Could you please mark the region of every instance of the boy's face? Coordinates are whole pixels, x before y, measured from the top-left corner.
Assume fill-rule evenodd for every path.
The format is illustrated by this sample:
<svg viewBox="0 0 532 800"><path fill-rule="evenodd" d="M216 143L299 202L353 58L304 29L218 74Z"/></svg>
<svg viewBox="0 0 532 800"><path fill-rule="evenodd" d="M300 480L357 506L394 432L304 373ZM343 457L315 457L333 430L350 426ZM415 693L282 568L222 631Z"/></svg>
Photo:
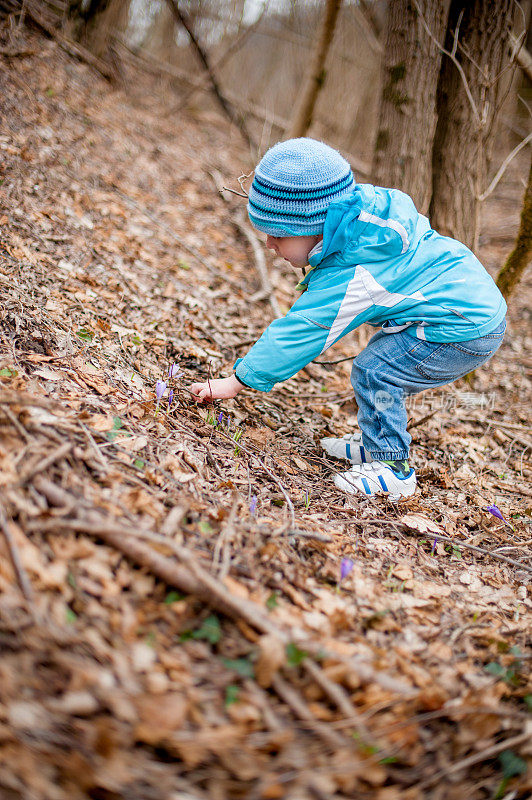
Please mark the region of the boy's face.
<svg viewBox="0 0 532 800"><path fill-rule="evenodd" d="M278 237L267 235L266 246L275 252L296 268L305 267L308 263L308 254L317 243L322 239L322 235L315 235L292 237Z"/></svg>

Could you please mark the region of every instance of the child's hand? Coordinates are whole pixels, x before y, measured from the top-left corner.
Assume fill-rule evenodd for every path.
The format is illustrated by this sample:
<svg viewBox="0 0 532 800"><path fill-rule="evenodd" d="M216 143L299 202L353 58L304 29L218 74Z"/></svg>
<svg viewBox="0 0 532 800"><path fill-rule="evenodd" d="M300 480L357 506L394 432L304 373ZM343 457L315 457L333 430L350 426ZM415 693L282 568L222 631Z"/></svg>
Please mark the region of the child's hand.
<svg viewBox="0 0 532 800"><path fill-rule="evenodd" d="M234 375L221 379L213 379L206 382L192 384L188 389L197 397L200 402L218 399L226 399L235 397L244 387L237 379Z"/></svg>

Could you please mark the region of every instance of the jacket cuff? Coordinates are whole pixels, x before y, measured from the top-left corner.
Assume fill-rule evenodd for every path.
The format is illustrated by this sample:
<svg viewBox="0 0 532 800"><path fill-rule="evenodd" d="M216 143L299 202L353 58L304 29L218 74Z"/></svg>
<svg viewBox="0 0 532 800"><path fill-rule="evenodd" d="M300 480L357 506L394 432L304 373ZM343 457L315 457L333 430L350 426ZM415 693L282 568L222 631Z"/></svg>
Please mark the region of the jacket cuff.
<svg viewBox="0 0 532 800"><path fill-rule="evenodd" d="M244 359L240 358L235 362L234 367L233 366L235 376L239 381L249 388L252 388L261 391L268 392L274 387L275 382L268 378L257 373L245 363Z"/></svg>

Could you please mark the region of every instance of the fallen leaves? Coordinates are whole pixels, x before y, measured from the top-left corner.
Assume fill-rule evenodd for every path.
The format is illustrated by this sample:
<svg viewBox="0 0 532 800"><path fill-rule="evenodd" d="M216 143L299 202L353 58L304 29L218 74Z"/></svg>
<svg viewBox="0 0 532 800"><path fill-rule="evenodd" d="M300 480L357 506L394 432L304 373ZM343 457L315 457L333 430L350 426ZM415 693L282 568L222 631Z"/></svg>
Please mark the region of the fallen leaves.
<svg viewBox="0 0 532 800"><path fill-rule="evenodd" d="M224 206L198 180L198 162L221 158L229 175L244 156L229 151L223 132L180 119L180 134L143 110L85 81L102 118L89 129L69 109L78 108L77 63L68 62L69 78L53 106L42 106L52 133L61 126L60 153L81 159L75 174L42 168L40 133L33 133L34 162L19 160L33 121L13 114L18 129L2 139L12 200L0 219L3 241L0 373L0 478L8 525L36 596L33 618L19 593L4 537L0 533L0 791L64 800L81 791L94 797L148 794L155 800L199 794L222 798L251 794L274 798L370 794L380 800L421 800L421 777L522 730L530 684L526 661L510 648L525 650L531 605L523 574L458 547L463 540L526 559L523 490L531 463L511 437L527 431L503 427L507 403L521 414L512 384L528 385L519 365L526 354L516 320L511 361L488 371L498 399L496 445L479 410L470 422L446 408L414 429L423 493L396 507L340 497L329 480L333 463L322 460L315 439L352 427L347 364L332 372L317 364L267 395L246 394L215 409L197 409L185 391L186 380L226 370L266 323L264 305L242 308L256 281ZM280 636L255 630L249 619L232 620L128 561L120 551L67 526L79 514L106 514L147 537L143 543L186 575L176 544L220 584L235 608L250 604L293 639L288 648ZM73 498L68 506L45 497L36 478L19 487L17 481L67 441L73 448L44 468L44 478ZM458 791L497 791L498 767L492 759L474 764ZM176 360L185 373L169 415L164 396L155 418L154 388ZM47 86L51 68L60 77L66 65L52 49L24 78ZM170 219L177 237L199 248L212 271L187 254L144 211ZM276 264L283 305L291 302L292 275ZM287 529L286 500L272 474L293 501L299 530ZM363 330L344 345L346 357L368 340ZM482 510L495 502L515 530ZM318 681L305 666L311 656L326 680ZM145 142L161 144L158 158L151 159ZM102 184L102 162L115 177ZM488 372L474 378L485 391ZM454 541L432 545L441 533ZM187 136L194 144L192 157L183 143ZM292 694L275 693L280 681ZM27 191L39 180L40 195Z"/></svg>

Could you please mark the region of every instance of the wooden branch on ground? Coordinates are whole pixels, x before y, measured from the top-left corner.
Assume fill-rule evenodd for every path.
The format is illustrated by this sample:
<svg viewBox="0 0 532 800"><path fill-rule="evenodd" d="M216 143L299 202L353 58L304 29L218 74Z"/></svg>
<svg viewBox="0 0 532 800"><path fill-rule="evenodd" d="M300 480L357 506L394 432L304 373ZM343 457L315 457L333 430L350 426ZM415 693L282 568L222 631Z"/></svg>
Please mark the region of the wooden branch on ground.
<svg viewBox="0 0 532 800"><path fill-rule="evenodd" d="M104 61L79 44L72 41L65 36L51 24L47 21L36 6L32 3L27 3L25 7L26 14L38 28L42 30L57 42L60 47L70 55L78 58L97 70L103 77L110 81L114 80L116 77L115 71Z"/></svg>
<svg viewBox="0 0 532 800"><path fill-rule="evenodd" d="M76 531L90 535L100 539L139 564L145 567L167 583L188 594L192 594L229 617L243 620L260 632L279 634L279 629L257 605L232 596L221 582L214 578L200 566L187 549L178 545L170 540L168 544L178 557L181 563L177 564L168 558L159 554L141 539L142 532L107 519L97 511L91 512L84 511L84 516L68 520L60 519L54 520L51 529ZM39 476L34 482L35 488L46 497L49 503L55 506L68 506L75 502L75 497L46 478ZM281 633L282 638L287 642L287 634Z"/></svg>
<svg viewBox="0 0 532 800"><path fill-rule="evenodd" d="M204 69L209 78L212 90L222 110L227 117L240 131L249 146L255 149L255 145L247 129L244 121L233 109L223 93L216 75L206 52L201 46L187 17L180 9L177 0L166 0L174 18L186 31L195 51Z"/></svg>
<svg viewBox="0 0 532 800"><path fill-rule="evenodd" d="M356 709L344 688L340 685L329 679L323 670L319 669L314 661L305 658L302 663L303 667L324 692L332 701L342 713L345 717L351 720L358 733L368 745L371 741L372 737L365 725L363 723Z"/></svg>
<svg viewBox="0 0 532 800"><path fill-rule="evenodd" d="M278 695L291 709L296 717L307 723L312 730L330 747L334 750L346 745L345 738L314 717L308 706L301 698L294 688L288 683L277 673L272 682L272 686Z"/></svg>
<svg viewBox="0 0 532 800"><path fill-rule="evenodd" d="M69 441L63 444L55 451L40 461L33 467L23 474L21 478L16 483L13 488L20 488L37 475L45 470L71 452L74 446L73 442Z"/></svg>
<svg viewBox="0 0 532 800"><path fill-rule="evenodd" d="M185 593L196 596L210 607L235 620L242 620L261 633L274 635L285 645L291 641L291 635L268 616L258 604L232 595L223 584L201 566L187 548L170 539L163 543L177 556L179 563L155 551L141 537L154 538L159 545L164 541L161 535L115 522L96 510L79 509L74 495L42 476L38 476L33 484L39 493L45 497L50 505L73 510L75 516L67 519L61 517L39 522L39 531L73 531L86 534L99 539L120 552L135 563L145 567L166 583ZM370 683L374 682L386 689L407 698L415 697L418 692L392 676L374 669L368 662L339 656L335 653L334 657L347 664L363 682ZM324 652L320 643L305 639L297 643L312 656ZM319 675L321 668L315 663L311 672L322 687L328 686L326 678ZM334 702L341 706L345 704L336 693ZM330 688L325 689L330 696Z"/></svg>
<svg viewBox="0 0 532 800"><path fill-rule="evenodd" d="M232 222L246 239L252 248L255 259L255 265L261 281L262 289L259 296L268 299L274 314L276 318L283 316L272 286L269 277L263 249L257 236L247 223L244 212L235 212L231 218ZM230 207L227 199L224 193L223 179L219 172L215 170L210 170L209 174L218 192L226 204ZM260 299L255 295L255 301ZM232 207L230 211L235 211Z"/></svg>
<svg viewBox="0 0 532 800"><path fill-rule="evenodd" d="M532 573L532 567L508 557L503 556L498 553L449 537L443 536L429 531L421 535L428 539L440 541L451 544L457 548L463 547L472 551L480 553L506 563L510 565ZM414 530L400 520L397 520L397 524L401 525L408 531Z"/></svg>
<svg viewBox="0 0 532 800"><path fill-rule="evenodd" d="M243 214L235 217L233 221L235 225L251 246L255 259L256 268L261 280L263 291L269 302L276 318L283 317L282 313L269 278L263 250L257 236L245 221Z"/></svg>
<svg viewBox="0 0 532 800"><path fill-rule="evenodd" d="M511 749L530 740L530 730L525 730L525 732L510 738L504 740L475 754L449 765L438 771L419 785L418 789L423 790L459 771L467 768L475 764L491 759L503 751Z"/></svg>
<svg viewBox="0 0 532 800"><path fill-rule="evenodd" d="M16 544L9 528L7 520L1 507L0 508L0 528L4 536L14 571L21 590L28 603L32 603L34 598L32 587L18 551Z"/></svg>

